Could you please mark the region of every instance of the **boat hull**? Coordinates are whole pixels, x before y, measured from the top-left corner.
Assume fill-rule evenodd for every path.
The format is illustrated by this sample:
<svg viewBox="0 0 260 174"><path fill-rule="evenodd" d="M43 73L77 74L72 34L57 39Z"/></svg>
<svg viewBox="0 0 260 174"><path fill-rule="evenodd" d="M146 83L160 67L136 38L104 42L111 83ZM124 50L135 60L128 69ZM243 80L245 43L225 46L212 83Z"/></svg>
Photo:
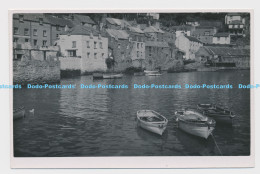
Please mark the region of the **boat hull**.
<svg viewBox="0 0 260 174"><path fill-rule="evenodd" d="M20 119L25 117L25 108L23 107L16 109L13 111L13 120L15 120Z"/></svg>
<svg viewBox="0 0 260 174"><path fill-rule="evenodd" d="M150 110L141 110L137 112L137 126L138 126L146 130L159 135L162 135L166 128L168 123L168 121L165 117L154 111ZM149 118L154 118L151 120L149 120Z"/></svg>
<svg viewBox="0 0 260 174"><path fill-rule="evenodd" d="M216 122L226 124L233 124L233 120L235 117L234 113L228 110L226 110L222 108L215 106L211 104L198 104L197 107L198 110L202 112L203 112L204 115L208 117L213 118Z"/></svg>
<svg viewBox="0 0 260 174"><path fill-rule="evenodd" d="M104 74L103 77L103 79L111 79L122 78L123 76L123 74L107 75Z"/></svg>
<svg viewBox="0 0 260 174"><path fill-rule="evenodd" d="M178 123L178 127L182 130L192 135L207 139L212 132L213 132L214 128L214 127L209 126L205 125L199 125L187 123L183 121L179 121Z"/></svg>
<svg viewBox="0 0 260 174"><path fill-rule="evenodd" d="M142 128L153 133L160 135L162 135L166 128L166 124L160 124L160 128L159 125L150 125L143 122L139 120L138 119L137 125Z"/></svg>
<svg viewBox="0 0 260 174"><path fill-rule="evenodd" d="M155 73L149 73L144 75L148 76L161 76L163 74Z"/></svg>

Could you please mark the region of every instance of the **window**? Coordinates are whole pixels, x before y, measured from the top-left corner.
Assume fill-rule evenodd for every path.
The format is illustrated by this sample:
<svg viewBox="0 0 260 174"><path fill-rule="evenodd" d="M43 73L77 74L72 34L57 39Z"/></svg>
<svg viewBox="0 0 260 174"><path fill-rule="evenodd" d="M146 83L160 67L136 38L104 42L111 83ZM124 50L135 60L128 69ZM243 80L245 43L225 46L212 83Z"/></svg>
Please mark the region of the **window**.
<svg viewBox="0 0 260 174"><path fill-rule="evenodd" d="M168 54L166 54L166 58L168 58Z"/></svg>
<svg viewBox="0 0 260 174"><path fill-rule="evenodd" d="M42 25L43 25L43 18L39 18L39 24Z"/></svg>
<svg viewBox="0 0 260 174"><path fill-rule="evenodd" d="M29 40L30 39L25 39L25 43L26 41L28 44Z"/></svg>
<svg viewBox="0 0 260 174"><path fill-rule="evenodd" d="M37 40L33 40L34 47L35 46L37 46Z"/></svg>
<svg viewBox="0 0 260 174"><path fill-rule="evenodd" d="M139 51L137 51L137 57L139 57Z"/></svg>
<svg viewBox="0 0 260 174"><path fill-rule="evenodd" d="M36 36L37 36L37 29L34 29L33 31L33 35Z"/></svg>
<svg viewBox="0 0 260 174"><path fill-rule="evenodd" d="M68 50L67 53L68 51L68 56L71 57L77 57L76 50Z"/></svg>
<svg viewBox="0 0 260 174"><path fill-rule="evenodd" d="M220 37L217 37L217 41L220 41Z"/></svg>
<svg viewBox="0 0 260 174"><path fill-rule="evenodd" d="M59 34L56 34L56 38L59 38Z"/></svg>
<svg viewBox="0 0 260 174"><path fill-rule="evenodd" d="M234 25L234 28L238 28L238 25Z"/></svg>
<svg viewBox="0 0 260 174"><path fill-rule="evenodd" d="M24 16L23 15L19 15L19 22L23 22Z"/></svg>
<svg viewBox="0 0 260 174"><path fill-rule="evenodd" d="M90 58L90 52L87 53L87 58Z"/></svg>
<svg viewBox="0 0 260 174"><path fill-rule="evenodd" d="M14 38L13 41L13 42L17 43L15 42L18 42L18 38Z"/></svg>
<svg viewBox="0 0 260 174"><path fill-rule="evenodd" d="M102 58L104 58L104 53L102 53Z"/></svg>
<svg viewBox="0 0 260 174"><path fill-rule="evenodd" d="M94 49L97 49L97 42L94 42Z"/></svg>
<svg viewBox="0 0 260 174"><path fill-rule="evenodd" d="M91 48L90 47L89 41L86 41L87 47L87 48Z"/></svg>
<svg viewBox="0 0 260 174"><path fill-rule="evenodd" d="M15 27L14 30L14 35L18 35L19 33L19 31L17 27Z"/></svg>
<svg viewBox="0 0 260 174"><path fill-rule="evenodd" d="M129 49L129 45L127 45L126 49Z"/></svg>
<svg viewBox="0 0 260 174"><path fill-rule="evenodd" d="M43 30L43 37L47 37L47 33L46 30Z"/></svg>
<svg viewBox="0 0 260 174"><path fill-rule="evenodd" d="M97 53L94 53L94 58L97 59Z"/></svg>
<svg viewBox="0 0 260 174"><path fill-rule="evenodd" d="M118 44L118 48L120 49L121 45L122 44Z"/></svg>
<svg viewBox="0 0 260 174"><path fill-rule="evenodd" d="M100 44L100 48L103 49L103 47L102 42L98 43Z"/></svg>
<svg viewBox="0 0 260 174"><path fill-rule="evenodd" d="M143 48L143 43L141 43L141 48Z"/></svg>
<svg viewBox="0 0 260 174"><path fill-rule="evenodd" d="M139 43L137 43L137 47L139 50Z"/></svg>
<svg viewBox="0 0 260 174"><path fill-rule="evenodd" d="M41 45L46 46L47 45L47 41L45 40L43 40L43 44Z"/></svg>
<svg viewBox="0 0 260 174"><path fill-rule="evenodd" d="M24 30L24 35L27 36L29 35L29 30L30 29L26 28Z"/></svg>
<svg viewBox="0 0 260 174"><path fill-rule="evenodd" d="M72 48L76 48L76 41L72 41Z"/></svg>

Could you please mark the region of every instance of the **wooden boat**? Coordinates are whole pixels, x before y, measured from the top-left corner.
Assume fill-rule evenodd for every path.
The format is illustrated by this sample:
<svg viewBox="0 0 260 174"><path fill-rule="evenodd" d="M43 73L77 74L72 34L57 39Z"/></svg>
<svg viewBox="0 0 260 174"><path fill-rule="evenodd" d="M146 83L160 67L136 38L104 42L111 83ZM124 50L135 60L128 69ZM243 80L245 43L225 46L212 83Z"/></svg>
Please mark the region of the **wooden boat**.
<svg viewBox="0 0 260 174"><path fill-rule="evenodd" d="M123 74L103 74L103 79L111 79L122 78L123 76Z"/></svg>
<svg viewBox="0 0 260 174"><path fill-rule="evenodd" d="M197 109L203 113L203 115L213 118L216 122L221 123L232 124L235 117L235 114L227 109L219 107L213 104L198 104L197 107Z"/></svg>
<svg viewBox="0 0 260 174"><path fill-rule="evenodd" d="M146 70L144 70L144 73L148 74L155 73L159 73L159 71L157 70L152 71Z"/></svg>
<svg viewBox="0 0 260 174"><path fill-rule="evenodd" d="M103 73L93 73L93 80L99 79L103 79Z"/></svg>
<svg viewBox="0 0 260 174"><path fill-rule="evenodd" d="M144 75L148 76L161 76L163 74L157 73L148 73Z"/></svg>
<svg viewBox="0 0 260 174"><path fill-rule="evenodd" d="M157 134L162 135L165 130L167 126L168 121L165 117L158 113L152 110L141 110L137 111L137 125L144 129L145 129L149 131Z"/></svg>
<svg viewBox="0 0 260 174"><path fill-rule="evenodd" d="M176 120L180 129L190 134L207 139L211 133L212 133L215 128L215 124L216 124L215 120L214 120L203 115L197 111L195 110L190 109L187 109L183 110L178 110L175 112Z"/></svg>
<svg viewBox="0 0 260 174"><path fill-rule="evenodd" d="M20 119L25 117L25 107L23 106L20 107L13 110L13 120L15 120Z"/></svg>

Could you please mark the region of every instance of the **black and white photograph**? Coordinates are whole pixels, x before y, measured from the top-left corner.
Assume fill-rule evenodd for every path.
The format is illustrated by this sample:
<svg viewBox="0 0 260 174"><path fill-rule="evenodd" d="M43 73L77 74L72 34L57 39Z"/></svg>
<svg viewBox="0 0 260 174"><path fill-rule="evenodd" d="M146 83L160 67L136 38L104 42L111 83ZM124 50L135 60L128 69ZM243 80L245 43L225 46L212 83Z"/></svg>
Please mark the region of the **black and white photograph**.
<svg viewBox="0 0 260 174"><path fill-rule="evenodd" d="M28 11L19 13L15 12L11 13L12 37L12 85L2 85L2 88L13 88L12 101L13 105L12 122L12 154L14 158L55 157L170 157L239 156L248 157L252 155L251 126L251 90L260 87L250 82L251 52L251 22L252 15L251 11L173 12L148 12L110 13L78 13L50 12L36 13Z"/></svg>

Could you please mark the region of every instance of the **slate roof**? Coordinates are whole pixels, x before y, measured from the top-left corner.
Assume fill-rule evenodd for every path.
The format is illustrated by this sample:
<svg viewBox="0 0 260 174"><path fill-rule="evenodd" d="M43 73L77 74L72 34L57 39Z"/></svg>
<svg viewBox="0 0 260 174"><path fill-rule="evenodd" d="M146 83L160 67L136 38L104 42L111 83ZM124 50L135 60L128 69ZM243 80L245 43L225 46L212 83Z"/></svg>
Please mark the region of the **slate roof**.
<svg viewBox="0 0 260 174"><path fill-rule="evenodd" d="M21 13L17 14L13 14L13 18L15 19L19 19L19 15L23 15L23 20L28 21L39 22L39 19L42 18L44 23L49 23L49 22L42 13Z"/></svg>
<svg viewBox="0 0 260 174"><path fill-rule="evenodd" d="M148 46L153 47L162 47L166 48L169 47L168 43L166 42L150 41L146 41L145 44L145 46L150 47Z"/></svg>
<svg viewBox="0 0 260 174"><path fill-rule="evenodd" d="M94 28L81 25L78 25L74 27L68 31L61 33L61 35L67 35L65 34L76 35L90 35L91 33L95 36L98 36L100 33L95 30Z"/></svg>
<svg viewBox="0 0 260 174"><path fill-rule="evenodd" d="M140 29L136 27L128 27L128 29L132 32L139 33L143 34L144 32Z"/></svg>
<svg viewBox="0 0 260 174"><path fill-rule="evenodd" d="M201 41L194 37L188 36L185 35L185 37L191 41L195 42L202 43Z"/></svg>
<svg viewBox="0 0 260 174"><path fill-rule="evenodd" d="M154 27L154 26L150 26L146 28L143 30L145 33L164 33L161 29L157 28Z"/></svg>
<svg viewBox="0 0 260 174"><path fill-rule="evenodd" d="M106 18L107 22L109 22L111 24L121 26L121 25L128 26L132 26L126 21L121 19L111 18Z"/></svg>
<svg viewBox="0 0 260 174"><path fill-rule="evenodd" d="M59 18L51 16L46 16L46 18L49 22L51 25L58 25L64 27L67 25L69 27L73 27L73 23L69 20L67 19Z"/></svg>
<svg viewBox="0 0 260 174"><path fill-rule="evenodd" d="M110 37L121 39L128 39L129 38L129 34L124 30L120 30L110 29L106 29L106 31Z"/></svg>
<svg viewBox="0 0 260 174"><path fill-rule="evenodd" d="M79 24L82 22L94 25L95 24L96 24L89 16L77 14L73 14L74 17L73 22L78 25Z"/></svg>
<svg viewBox="0 0 260 174"><path fill-rule="evenodd" d="M226 57L235 56L249 56L250 54L250 50L248 49L235 48L227 47L223 47L207 46L202 47L206 49L205 50L210 54L213 55L217 55Z"/></svg>
<svg viewBox="0 0 260 174"><path fill-rule="evenodd" d="M217 33L213 36L216 37L229 37L230 34L228 33Z"/></svg>

